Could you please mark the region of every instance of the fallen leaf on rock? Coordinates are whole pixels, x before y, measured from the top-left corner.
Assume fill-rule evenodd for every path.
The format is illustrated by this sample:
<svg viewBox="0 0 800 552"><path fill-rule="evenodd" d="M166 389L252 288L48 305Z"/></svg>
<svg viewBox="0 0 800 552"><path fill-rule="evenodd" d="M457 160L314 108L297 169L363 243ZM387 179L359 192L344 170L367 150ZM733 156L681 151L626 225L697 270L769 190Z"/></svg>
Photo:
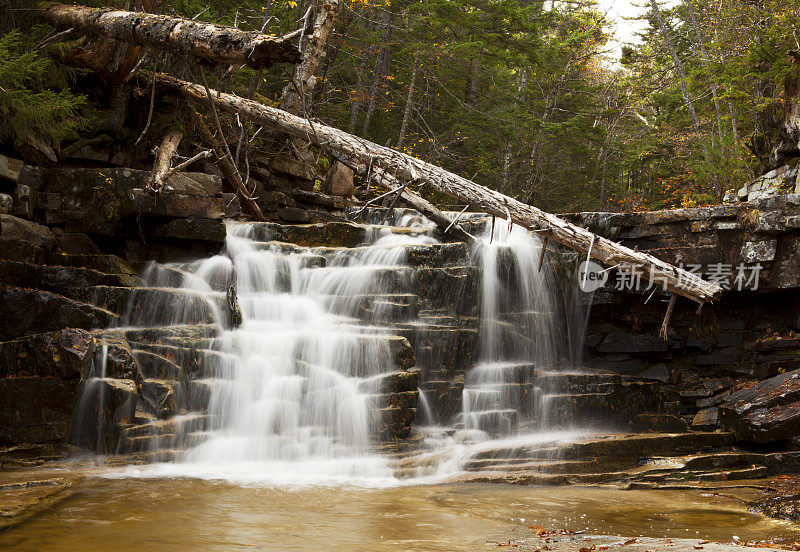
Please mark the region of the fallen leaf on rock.
<svg viewBox="0 0 800 552"><path fill-rule="evenodd" d="M624 542L623 541L623 545L627 545L632 544L638 541L636 540L638 539L633 538L635 539L630 539Z"/></svg>
<svg viewBox="0 0 800 552"><path fill-rule="evenodd" d="M702 546L695 546L692 548L699 550L705 548Z"/></svg>

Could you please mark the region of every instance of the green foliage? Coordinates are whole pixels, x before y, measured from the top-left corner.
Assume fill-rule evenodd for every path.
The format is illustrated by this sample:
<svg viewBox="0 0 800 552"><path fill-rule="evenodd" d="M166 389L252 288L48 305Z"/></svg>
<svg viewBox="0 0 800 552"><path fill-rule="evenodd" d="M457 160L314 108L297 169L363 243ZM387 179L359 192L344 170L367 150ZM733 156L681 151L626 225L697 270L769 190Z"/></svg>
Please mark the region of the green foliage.
<svg viewBox="0 0 800 552"><path fill-rule="evenodd" d="M58 146L61 140L72 135L86 123L80 112L86 98L72 92L63 80L58 78L52 62L24 45L21 35L18 31L12 31L0 37L0 141L18 142L28 137L34 137L52 146Z"/></svg>

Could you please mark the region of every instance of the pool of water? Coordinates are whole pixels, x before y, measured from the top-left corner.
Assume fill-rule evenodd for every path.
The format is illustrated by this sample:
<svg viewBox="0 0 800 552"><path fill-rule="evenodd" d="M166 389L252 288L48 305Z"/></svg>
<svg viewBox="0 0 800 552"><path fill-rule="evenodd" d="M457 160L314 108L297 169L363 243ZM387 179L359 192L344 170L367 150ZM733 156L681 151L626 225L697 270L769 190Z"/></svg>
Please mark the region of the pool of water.
<svg viewBox="0 0 800 552"><path fill-rule="evenodd" d="M76 492L54 508L25 523L0 533L0 551L162 552L182 549L193 552L249 550L314 551L339 550L376 552L405 550L458 552L485 549L488 542L530 535L529 525L611 535L701 538L729 543L735 536L742 540L800 540L800 532L792 526L747 511L740 500L724 496L681 491L627 491L602 487L527 487L481 484L458 484L367 489L351 487L282 488L254 485L247 486L193 479L128 479L88 478L76 483Z"/></svg>

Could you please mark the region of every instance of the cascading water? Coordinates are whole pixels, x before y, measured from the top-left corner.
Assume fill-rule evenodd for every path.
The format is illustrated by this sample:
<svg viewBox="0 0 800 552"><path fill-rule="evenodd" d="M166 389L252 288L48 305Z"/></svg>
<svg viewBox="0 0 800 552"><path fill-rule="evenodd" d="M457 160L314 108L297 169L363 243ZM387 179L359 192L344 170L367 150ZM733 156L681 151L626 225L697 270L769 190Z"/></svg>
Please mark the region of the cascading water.
<svg viewBox="0 0 800 552"><path fill-rule="evenodd" d="M290 483L357 481L372 484L395 482L397 464L376 452L377 427L386 423L382 416L404 411L401 404L411 394L386 389L386 376L399 370L395 347L403 334L416 343L417 368L431 376L444 370L448 345L426 335L476 335L476 355L460 350L465 372L461 413L453 419L437 414L434 395L421 392L404 412L417 412L416 423L434 428L423 441L437 465L433 473L446 476L460 470L466 447L482 446L489 439L539 431L545 426L540 389L529 383L534 370L551 369L564 354L563 323L550 268L539 269L542 244L536 235L503 222L490 227L485 219L471 221L471 227L483 228L471 250L454 248L456 259L446 256L448 244L438 244L435 226L414 212L367 212L372 223L365 226L361 247L303 247L273 240L269 225L231 223L222 254L187 264L152 265L144 275L146 287L132 293L122 326L108 332L127 335L143 373L132 378L155 414L135 411L135 423L121 423L128 450L148 452L150 461L170 460L144 469L131 468L127 474L172 475ZM140 343L141 335L154 326L169 327L181 345ZM442 247L430 257L449 266L409 265L406 256ZM103 358L94 363L103 374L86 382L84 397L106 377ZM467 286L447 295L438 283L442 277ZM528 439L546 443L564 436L541 434ZM82 419L92 408L86 398L75 419ZM177 408L162 406L170 392ZM478 279L474 288L469 283L474 265ZM75 443L91 444L80 432ZM428 273L427 285L420 282L420 271ZM201 328L201 333L184 332L181 328ZM454 423L455 430L432 427ZM400 227L381 226L385 219Z"/></svg>
<svg viewBox="0 0 800 552"><path fill-rule="evenodd" d="M542 242L537 236L518 226L511 227L504 222L487 226L473 248L473 253L481 268L481 312L479 334L479 362L466 373L463 397L463 422L465 429L482 431L495 435L508 435L516 430L519 416L533 413L531 407L538 402L531 387L525 385L526 373L554 365L559 338L554 296L548 270L539 270Z"/></svg>

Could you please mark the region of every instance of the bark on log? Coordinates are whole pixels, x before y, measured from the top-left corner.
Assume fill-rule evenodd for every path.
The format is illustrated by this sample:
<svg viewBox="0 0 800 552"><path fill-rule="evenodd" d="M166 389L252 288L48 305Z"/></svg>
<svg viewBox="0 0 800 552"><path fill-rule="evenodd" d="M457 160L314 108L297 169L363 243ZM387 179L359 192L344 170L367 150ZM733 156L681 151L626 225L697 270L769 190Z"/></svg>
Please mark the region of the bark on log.
<svg viewBox="0 0 800 552"><path fill-rule="evenodd" d="M474 237L456 224L453 224L453 220L434 205L408 186L399 191L401 200L410 207L418 211L438 226L446 236L469 243L475 241ZM387 190L394 190L404 184L383 169L378 168L371 171L368 165L360 162L354 162L352 158L343 156L339 159L339 153L332 149L331 154L359 174L369 177L370 181Z"/></svg>
<svg viewBox="0 0 800 552"><path fill-rule="evenodd" d="M439 191L495 216L510 217L512 221L579 252L586 254L609 266L624 265L638 272L641 277L684 297L703 303L719 298L722 292L721 287L645 253L635 251L547 213L426 162L322 124L314 123L281 110L225 93L215 93L208 98L202 86L159 74L157 80L161 85L172 89L191 101L206 104L211 100L219 108L239 115L284 133L302 138L331 151L354 164L373 164L373 170L380 169L405 182L424 183Z"/></svg>
<svg viewBox="0 0 800 552"><path fill-rule="evenodd" d="M314 75L319 65L324 58L327 41L334 28L335 19L342 6L343 0L330 0L319 6L314 21L313 30L310 35L302 34L301 39L302 62L296 66L291 81L283 90L281 108L295 115L300 113L304 108L308 111L311 94L316 85L316 79Z"/></svg>
<svg viewBox="0 0 800 552"><path fill-rule="evenodd" d="M93 8L60 4L43 4L42 18L58 28L72 28L79 33L116 39L143 45L165 49L218 63L237 65L245 64L257 69L288 62L295 63L300 61L300 51L288 40L278 37L169 16L119 10L107 8Z"/></svg>
<svg viewBox="0 0 800 552"><path fill-rule="evenodd" d="M165 183L166 177L170 171L172 159L176 152L179 144L183 137L183 133L176 130L170 130L166 135L163 140L157 151L151 178L148 184L148 191L156 194L160 192Z"/></svg>

